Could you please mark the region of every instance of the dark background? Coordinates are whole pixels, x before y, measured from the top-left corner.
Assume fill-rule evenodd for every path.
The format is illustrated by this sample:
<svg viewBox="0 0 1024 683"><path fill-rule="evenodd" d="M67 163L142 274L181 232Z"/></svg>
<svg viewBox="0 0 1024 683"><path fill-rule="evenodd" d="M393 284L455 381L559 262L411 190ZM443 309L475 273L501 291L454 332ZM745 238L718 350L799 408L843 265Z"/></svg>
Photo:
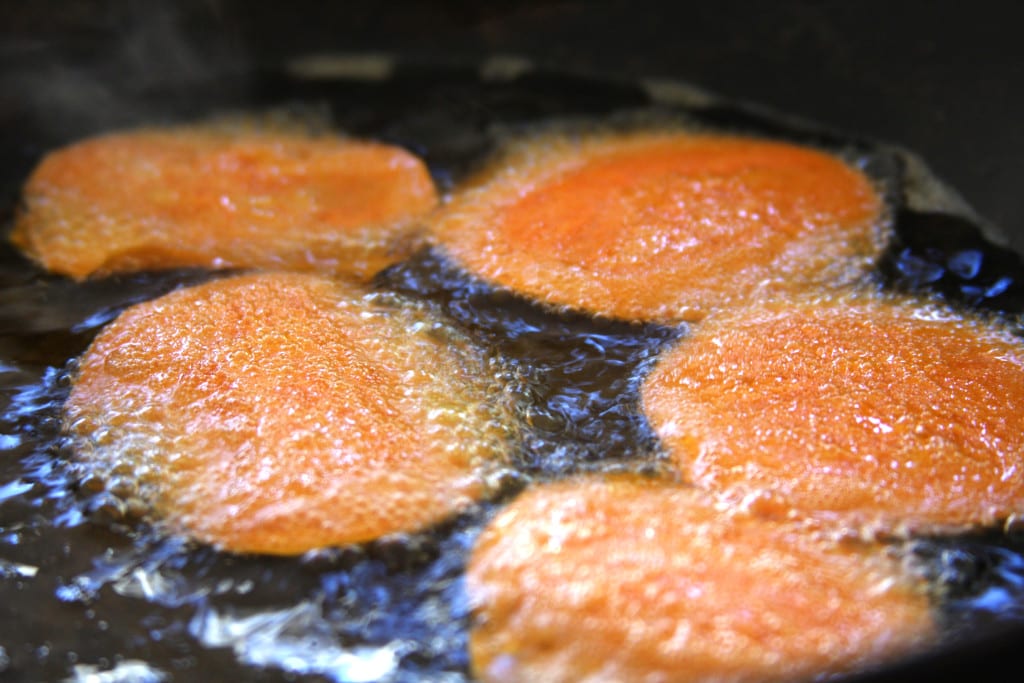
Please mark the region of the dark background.
<svg viewBox="0 0 1024 683"><path fill-rule="evenodd" d="M662 3L639 0L616 2L342 2L206 0L119 3L84 0L20 2L0 0L0 118L31 116L60 123L64 114L97 119L132 103L133 94L151 85L184 83L214 75L243 77L246 71L301 54L335 52L387 52L429 62L475 61L493 54L525 56L541 66L616 78L667 77L688 81L727 96L746 99L855 133L906 145L919 153L983 215L1011 234L1014 247L1024 251L1024 205L1019 182L1024 175L1024 51L1019 13L1011 2L742 2Z"/></svg>

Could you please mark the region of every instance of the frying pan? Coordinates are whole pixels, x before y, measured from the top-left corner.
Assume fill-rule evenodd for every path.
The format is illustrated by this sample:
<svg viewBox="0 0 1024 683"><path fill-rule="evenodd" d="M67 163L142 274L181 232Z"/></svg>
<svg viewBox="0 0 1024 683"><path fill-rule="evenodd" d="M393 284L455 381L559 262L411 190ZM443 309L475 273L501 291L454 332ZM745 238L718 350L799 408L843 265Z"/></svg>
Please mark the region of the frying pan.
<svg viewBox="0 0 1024 683"><path fill-rule="evenodd" d="M192 272L120 278L78 286L41 275L8 250L0 262L0 347L7 400L0 470L0 676L13 681L52 680L114 669L130 680L161 675L174 680L329 680L343 665L354 680L462 680L465 676L464 632L466 612L458 575L476 528L494 511L486 505L430 535L290 560L228 556L147 535L147 531L93 517L56 462L63 456L55 424L63 388L59 367L123 306L206 276ZM346 131L403 144L425 156L442 187L450 187L490 149L494 124L515 128L562 116L606 117L637 108L683 109L714 125L828 145L851 146L869 151L880 175L902 179L917 157L872 139L792 118L667 79L623 78L539 67L526 59L433 60L431 64L407 56L334 59L286 45L257 64L227 64L226 73L196 75L180 65L167 66L167 77L118 87L58 80L56 91L29 96L29 102L5 109L0 144L0 189L7 221L16 204L17 187L43 152L59 144L108 128L191 119L214 112L272 107L324 116ZM892 250L883 267L890 281L937 290L972 305L1013 314L1024 310L1019 256L997 244L1019 236L954 200L932 212L903 207L900 250ZM997 675L1014 666L1024 637L1022 592L996 612L964 607L954 639L926 655L856 677L860 680L929 680ZM937 541L927 549L956 573L950 584L965 595L977 595L983 586L1013 594L1014 565L1024 547L1018 538L996 536ZM986 250L986 269L968 282L949 271L925 283L899 253L941 264L947 252L976 247ZM599 334L622 340L629 336L619 328L590 329L586 320L560 321L574 334ZM432 273L429 263L394 275L392 286ZM494 20L462 9L477 26ZM90 94L103 110L82 109ZM310 29L313 48L326 28ZM630 360L635 350L624 340L620 351ZM4 82L24 84L21 74Z"/></svg>

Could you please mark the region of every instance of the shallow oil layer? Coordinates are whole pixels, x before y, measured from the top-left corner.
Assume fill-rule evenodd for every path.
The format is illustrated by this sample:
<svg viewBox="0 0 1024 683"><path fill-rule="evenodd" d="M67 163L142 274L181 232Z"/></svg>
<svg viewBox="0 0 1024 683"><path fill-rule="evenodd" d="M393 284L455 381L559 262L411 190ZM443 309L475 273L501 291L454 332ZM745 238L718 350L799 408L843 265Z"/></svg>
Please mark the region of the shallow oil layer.
<svg viewBox="0 0 1024 683"><path fill-rule="evenodd" d="M462 569L477 533L508 497L531 482L587 471L665 472L657 441L636 409L637 382L659 351L688 330L608 321L548 311L465 276L434 252L424 251L378 275L375 286L430 301L475 341L502 356L510 367L508 389L523 425L512 468L500 476L495 497L429 532L287 559L229 555L158 534L145 521L126 516L105 490L83 490L68 464L72 456L60 431L61 406L68 392L68 368L100 328L128 305L213 276L195 271L122 277L77 284L40 274L11 251L1 251L0 267L0 678L13 681L86 680L94 673L109 673L112 680L303 680L464 681L469 679L466 646L467 608L462 588ZM403 143L426 157L443 189L468 172L506 131L546 122L550 116L615 117L636 107L664 108L634 86L534 74L503 82L482 81L475 73L424 73L409 68L382 82L296 81L270 75L240 102L220 102L210 90L195 96L209 108L297 101L324 105L343 130ZM938 294L971 310L987 310L1014 323L1024 310L1024 268L1019 257L988 242L972 219L905 203L901 157L892 151L818 130L796 129L718 102L672 112L711 125L830 145L854 154L888 191L896 236L873 276L889 288ZM994 625L1024 625L1024 535L1013 530L961 538L919 539L911 549L935 584L936 603L951 642ZM152 113L165 103L170 117L192 115L178 98L154 98L140 111ZM28 130L39 152L63 137L87 133L72 128L58 133ZM19 184L29 166L4 168L4 183Z"/></svg>

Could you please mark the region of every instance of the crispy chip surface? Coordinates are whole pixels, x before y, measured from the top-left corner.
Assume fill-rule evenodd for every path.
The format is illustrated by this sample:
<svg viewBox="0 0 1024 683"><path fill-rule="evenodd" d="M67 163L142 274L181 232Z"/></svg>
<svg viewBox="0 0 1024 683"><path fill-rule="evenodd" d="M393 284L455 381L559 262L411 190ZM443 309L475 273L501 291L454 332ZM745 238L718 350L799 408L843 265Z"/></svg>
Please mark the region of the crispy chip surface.
<svg viewBox="0 0 1024 683"><path fill-rule="evenodd" d="M721 136L654 132L590 137L577 141L557 138L528 142L503 157L455 196L431 221L431 235L459 264L482 278L547 303L623 319L664 321L697 320L719 307L743 303L756 295L845 282L859 276L883 246L882 202L868 178L833 155L786 143Z"/></svg>
<svg viewBox="0 0 1024 683"><path fill-rule="evenodd" d="M642 400L646 415L686 479L737 501L759 496L780 514L828 518L887 531L910 530L923 532L991 524L1024 511L1024 347L1006 331L934 305L885 297L819 297L760 305L707 320L662 359L644 382Z"/></svg>
<svg viewBox="0 0 1024 683"><path fill-rule="evenodd" d="M79 279L116 272L198 266L216 268L268 268L323 272L367 279L383 267L404 258L414 246L413 234L421 218L437 204L437 192L423 162L400 147L323 135L196 126L115 133L86 140L48 154L34 171L23 189L24 210L16 220L12 241L47 269Z"/></svg>
<svg viewBox="0 0 1024 683"><path fill-rule="evenodd" d="M290 554L325 546L370 540L390 533L416 531L467 507L485 493L484 471L504 457L506 428L499 418L496 385L483 356L463 336L421 308L370 297L361 288L306 274L263 274L218 280L132 307L102 331L83 358L66 407L68 428L78 441L80 456L103 473L132 477L160 517L174 529L232 551Z"/></svg>
<svg viewBox="0 0 1024 683"><path fill-rule="evenodd" d="M905 654L927 643L935 632L927 600L897 562L872 545L842 544L799 531L797 527L747 515L724 515L699 490L631 479L565 481L527 491L500 513L480 537L467 571L467 584L476 619L469 644L475 674L485 681L786 681L808 679Z"/></svg>

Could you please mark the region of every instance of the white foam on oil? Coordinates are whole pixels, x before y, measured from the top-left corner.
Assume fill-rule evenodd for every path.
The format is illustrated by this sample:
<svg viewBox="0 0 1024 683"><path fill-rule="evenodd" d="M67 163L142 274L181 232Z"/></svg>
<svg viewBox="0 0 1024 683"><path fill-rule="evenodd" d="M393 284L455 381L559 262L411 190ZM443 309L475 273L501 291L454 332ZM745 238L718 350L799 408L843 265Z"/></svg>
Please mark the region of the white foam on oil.
<svg viewBox="0 0 1024 683"><path fill-rule="evenodd" d="M98 666L87 664L79 664L74 666L72 675L65 679L63 683L160 683L169 679L167 673L142 661L136 660L125 660L115 665L112 669L103 670Z"/></svg>
<svg viewBox="0 0 1024 683"><path fill-rule="evenodd" d="M205 646L213 648L230 647L240 662L256 666L278 668L295 674L321 674L339 683L357 683L383 680L396 673L401 655L408 647L400 639L380 646L368 645L344 646L328 626L319 602L306 600L288 608L247 613L203 607L195 615L189 625L189 632Z"/></svg>

